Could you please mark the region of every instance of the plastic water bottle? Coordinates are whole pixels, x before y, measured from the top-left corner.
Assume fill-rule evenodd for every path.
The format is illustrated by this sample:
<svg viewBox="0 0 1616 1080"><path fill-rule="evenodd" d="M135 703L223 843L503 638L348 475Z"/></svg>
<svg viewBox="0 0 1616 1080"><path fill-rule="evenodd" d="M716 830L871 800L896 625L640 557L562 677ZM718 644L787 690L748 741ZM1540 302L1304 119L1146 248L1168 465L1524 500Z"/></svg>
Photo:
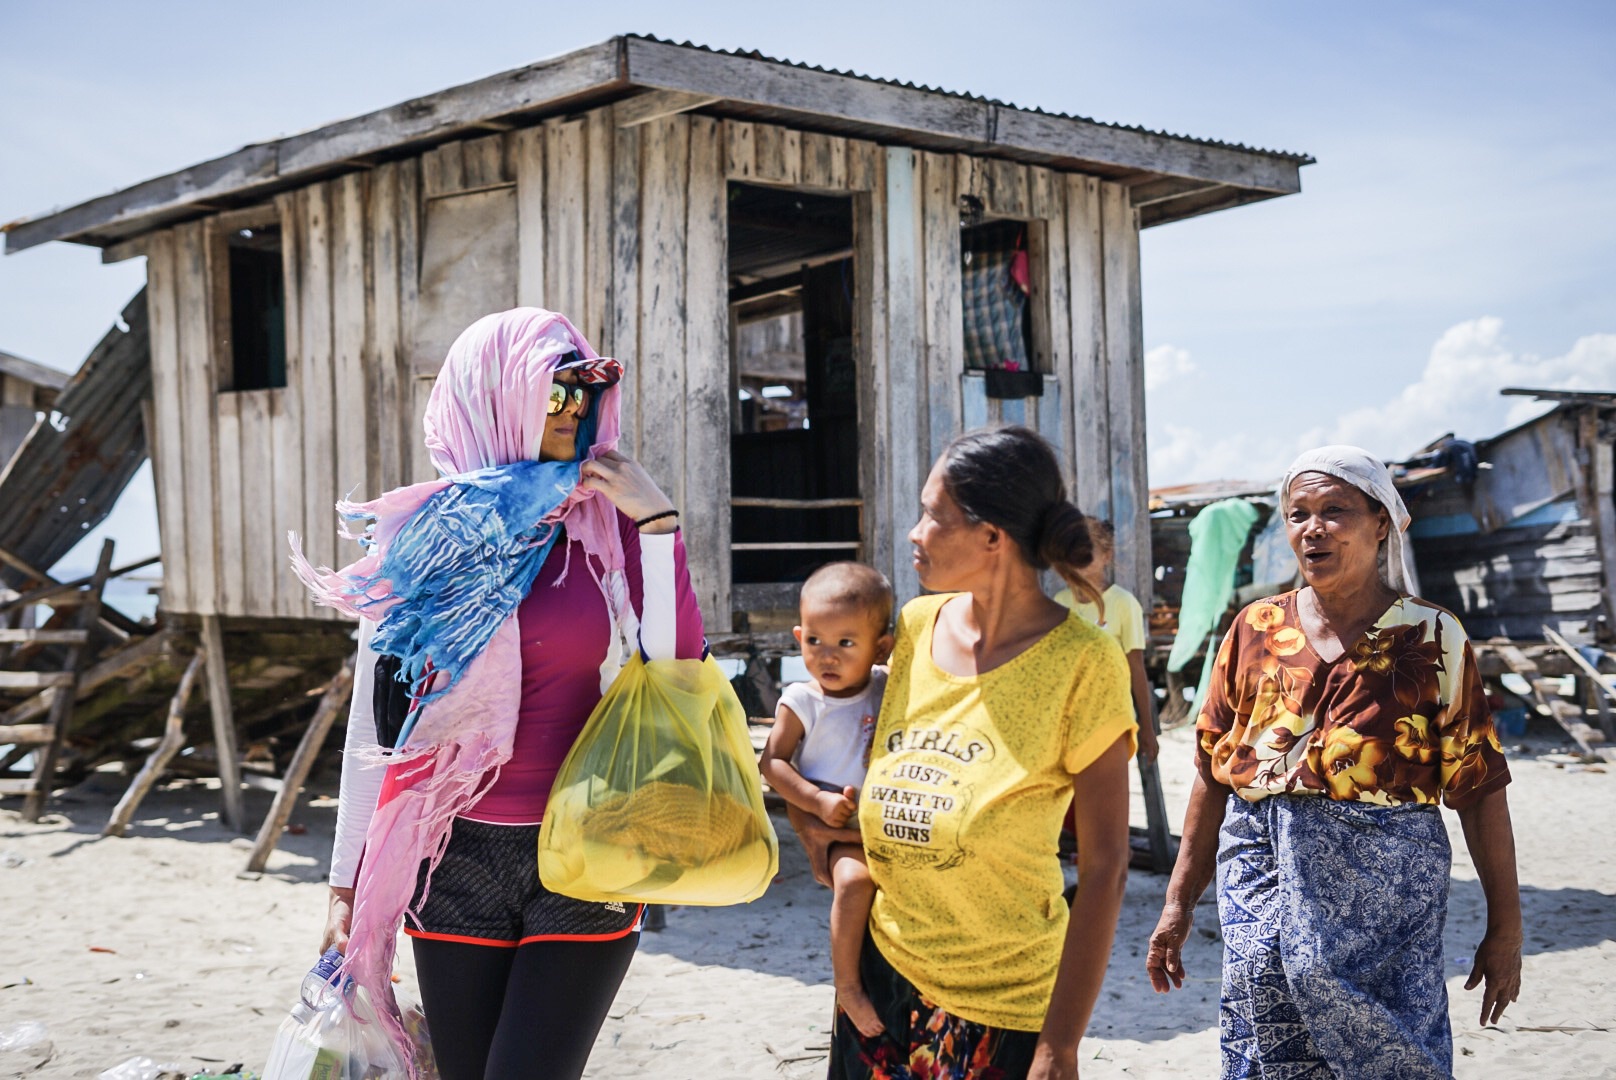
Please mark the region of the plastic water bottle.
<svg viewBox="0 0 1616 1080"><path fill-rule="evenodd" d="M344 960L344 955L333 945L320 958L316 964L305 976L302 982L300 995L301 1003L311 1011L318 1010L340 992L334 980L337 971Z"/></svg>
<svg viewBox="0 0 1616 1080"><path fill-rule="evenodd" d="M348 1046L340 1009L332 1011L331 1007L340 997L340 989L333 980L344 958L336 948L330 948L302 980L299 997L281 1024L264 1070L264 1080L311 1080L343 1077Z"/></svg>

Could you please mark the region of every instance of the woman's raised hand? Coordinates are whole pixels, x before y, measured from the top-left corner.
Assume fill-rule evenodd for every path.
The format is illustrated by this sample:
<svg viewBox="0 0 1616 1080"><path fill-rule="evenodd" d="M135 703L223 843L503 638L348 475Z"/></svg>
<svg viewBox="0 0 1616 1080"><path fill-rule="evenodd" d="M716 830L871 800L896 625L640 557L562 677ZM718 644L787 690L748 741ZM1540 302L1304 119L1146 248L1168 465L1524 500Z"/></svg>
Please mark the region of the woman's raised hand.
<svg viewBox="0 0 1616 1080"><path fill-rule="evenodd" d="M580 483L604 496L625 515L637 521L675 508L671 502L645 470L638 462L616 451L607 451L580 466ZM646 532L672 532L678 520L671 516L646 525Z"/></svg>

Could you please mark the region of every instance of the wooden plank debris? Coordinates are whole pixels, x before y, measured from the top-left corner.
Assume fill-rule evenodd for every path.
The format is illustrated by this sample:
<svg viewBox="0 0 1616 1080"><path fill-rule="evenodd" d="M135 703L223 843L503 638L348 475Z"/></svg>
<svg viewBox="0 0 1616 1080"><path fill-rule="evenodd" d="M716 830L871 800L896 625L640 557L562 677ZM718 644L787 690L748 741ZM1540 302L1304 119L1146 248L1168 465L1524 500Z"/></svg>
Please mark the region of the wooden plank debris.
<svg viewBox="0 0 1616 1080"><path fill-rule="evenodd" d="M63 669L69 677L57 686L47 725L51 730L51 739L37 752L31 790L27 793L22 812L23 821L36 822L41 817L54 785L56 766L63 740L73 715L77 683L82 676L91 647L87 644L69 646ZM95 625L101 603L102 592L110 570L115 544L109 537L103 543L94 578L86 591L87 599L79 613L81 628L87 629Z"/></svg>
<svg viewBox="0 0 1616 1080"><path fill-rule="evenodd" d="M1491 644L1514 672L1527 681L1538 701L1554 720L1573 738L1584 753L1598 757L1608 756L1603 747L1604 733L1586 723L1582 708L1560 697L1557 690L1542 674L1535 663L1528 658L1512 643L1496 641Z"/></svg>
<svg viewBox="0 0 1616 1080"><path fill-rule="evenodd" d="M1558 633L1550 627L1545 625L1543 631L1546 639L1568 657L1606 697L1616 702L1616 687L1612 686L1611 677L1602 673Z"/></svg>
<svg viewBox="0 0 1616 1080"><path fill-rule="evenodd" d="M164 629L136 641L106 656L85 671L79 680L77 690L79 697L91 694L117 679L131 679L147 668L162 661L177 634L174 630ZM18 704L0 716L0 724L10 725L26 723L49 713L54 705L58 691L49 689Z"/></svg>

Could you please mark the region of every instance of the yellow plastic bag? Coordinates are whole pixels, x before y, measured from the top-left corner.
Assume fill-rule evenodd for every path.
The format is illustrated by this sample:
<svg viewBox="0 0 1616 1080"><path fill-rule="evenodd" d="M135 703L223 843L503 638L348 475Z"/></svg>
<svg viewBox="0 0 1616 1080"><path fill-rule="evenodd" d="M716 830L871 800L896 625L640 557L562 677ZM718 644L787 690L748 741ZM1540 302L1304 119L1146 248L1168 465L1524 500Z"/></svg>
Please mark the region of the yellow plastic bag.
<svg viewBox="0 0 1616 1080"><path fill-rule="evenodd" d="M761 896L778 870L778 842L762 802L760 779L747 733L744 709L714 659L644 661L637 653L625 666L593 712L557 774L540 831L538 854L539 877L548 890L577 899L716 906L748 902Z"/></svg>

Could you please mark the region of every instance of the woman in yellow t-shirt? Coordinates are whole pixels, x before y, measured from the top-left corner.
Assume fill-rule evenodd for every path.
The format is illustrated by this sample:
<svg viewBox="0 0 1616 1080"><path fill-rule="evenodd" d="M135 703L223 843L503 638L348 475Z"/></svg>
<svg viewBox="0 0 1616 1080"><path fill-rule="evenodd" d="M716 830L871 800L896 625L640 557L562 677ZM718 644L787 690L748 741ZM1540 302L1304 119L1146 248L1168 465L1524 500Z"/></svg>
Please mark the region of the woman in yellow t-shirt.
<svg viewBox="0 0 1616 1080"><path fill-rule="evenodd" d="M1011 427L962 435L944 451L923 486L921 518L909 535L920 584L938 593L914 600L904 608L859 810L859 823L876 892L860 974L886 1031L868 1039L838 1013L831 1052L831 1080L886 1080L933 1074L962 1080L1077 1077L1076 1052L1103 980L1128 872L1128 774L1135 729L1126 661L1113 638L1044 595L1038 572L1053 565L1082 597L1096 594L1077 574L1093 557L1087 519L1067 499L1049 444L1025 428ZM1069 915L1056 843L1067 804L1076 800L1080 881Z"/></svg>

